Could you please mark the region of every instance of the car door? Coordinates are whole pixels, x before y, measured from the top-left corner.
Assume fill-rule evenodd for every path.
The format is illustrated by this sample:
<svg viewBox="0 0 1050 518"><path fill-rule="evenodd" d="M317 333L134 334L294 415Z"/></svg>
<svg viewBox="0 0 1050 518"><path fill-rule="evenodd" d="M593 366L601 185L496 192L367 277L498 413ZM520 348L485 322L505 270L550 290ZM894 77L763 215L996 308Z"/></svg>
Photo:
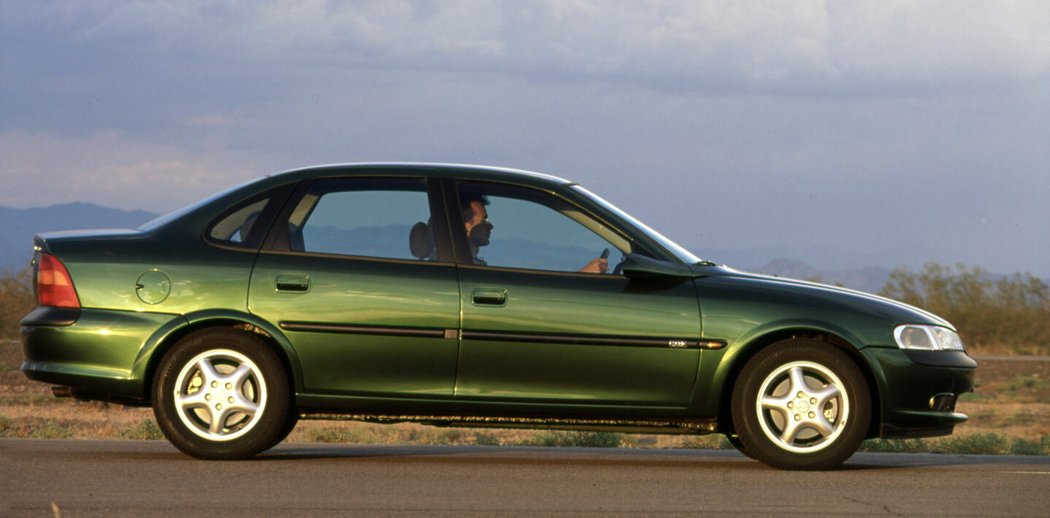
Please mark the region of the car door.
<svg viewBox="0 0 1050 518"><path fill-rule="evenodd" d="M460 293L462 309L462 339L455 393L458 399L593 406L595 412L621 411L626 407L683 407L688 404L698 371L700 326L698 299L693 284L687 280L631 279L612 271L623 253L645 253L636 242L566 200L540 190L496 183L460 182L455 189L464 226L453 225L451 232L470 252L460 265ZM580 272L593 267L607 249L612 252L606 274ZM474 231L490 224L480 237Z"/></svg>
<svg viewBox="0 0 1050 518"><path fill-rule="evenodd" d="M302 189L284 209L259 255L251 279L249 307L252 312L278 325L292 343L300 362L305 392L310 394L391 397L419 397L452 396L457 365L459 314L459 301L456 271L447 250L447 231L431 222L444 220L444 216L435 217L432 207L442 210L442 203L431 199L429 182L421 178L358 177L317 180Z"/></svg>

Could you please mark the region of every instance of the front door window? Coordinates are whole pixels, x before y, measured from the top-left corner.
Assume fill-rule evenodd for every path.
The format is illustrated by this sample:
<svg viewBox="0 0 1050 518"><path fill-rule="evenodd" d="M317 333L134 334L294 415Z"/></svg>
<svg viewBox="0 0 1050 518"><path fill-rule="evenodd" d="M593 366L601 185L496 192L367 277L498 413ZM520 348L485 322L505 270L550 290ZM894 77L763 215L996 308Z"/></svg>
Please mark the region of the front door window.
<svg viewBox="0 0 1050 518"><path fill-rule="evenodd" d="M626 253L631 249L630 243L614 231L569 203L543 192L497 184L460 184L458 192L462 219L469 243L472 263L480 265L563 272L576 272L597 274L610 272L609 257L613 252Z"/></svg>

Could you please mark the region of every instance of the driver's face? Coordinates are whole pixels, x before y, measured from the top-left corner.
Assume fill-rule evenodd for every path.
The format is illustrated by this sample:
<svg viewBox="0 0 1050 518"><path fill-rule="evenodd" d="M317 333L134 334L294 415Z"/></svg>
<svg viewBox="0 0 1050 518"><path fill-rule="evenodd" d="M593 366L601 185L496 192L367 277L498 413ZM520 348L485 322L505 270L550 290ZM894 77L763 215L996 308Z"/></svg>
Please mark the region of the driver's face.
<svg viewBox="0 0 1050 518"><path fill-rule="evenodd" d="M487 222L488 218L488 214L484 204L480 201L472 201L470 206L473 212L473 216L471 220L466 222L465 226L468 237L471 235L471 232L475 227L483 222Z"/></svg>

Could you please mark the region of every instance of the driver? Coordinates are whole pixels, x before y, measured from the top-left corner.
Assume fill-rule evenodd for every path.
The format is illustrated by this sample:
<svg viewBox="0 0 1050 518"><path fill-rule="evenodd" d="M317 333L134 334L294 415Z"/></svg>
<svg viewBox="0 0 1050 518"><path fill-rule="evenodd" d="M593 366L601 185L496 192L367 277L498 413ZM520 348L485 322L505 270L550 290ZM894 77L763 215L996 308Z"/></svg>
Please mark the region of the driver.
<svg viewBox="0 0 1050 518"><path fill-rule="evenodd" d="M491 232L494 227L488 220L488 213L486 207L489 203L486 195L461 193L461 212L471 249L471 255L475 264L484 265L488 264L478 256L479 248L489 245ZM605 274L608 270L608 261L604 256L590 260L579 272Z"/></svg>

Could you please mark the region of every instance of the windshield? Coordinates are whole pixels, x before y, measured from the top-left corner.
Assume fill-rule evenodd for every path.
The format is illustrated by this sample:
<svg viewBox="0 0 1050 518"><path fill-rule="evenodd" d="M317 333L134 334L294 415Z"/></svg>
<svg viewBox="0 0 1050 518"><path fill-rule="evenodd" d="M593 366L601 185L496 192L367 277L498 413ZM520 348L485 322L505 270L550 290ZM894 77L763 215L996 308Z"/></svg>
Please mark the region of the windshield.
<svg viewBox="0 0 1050 518"><path fill-rule="evenodd" d="M214 195L153 219L140 226L138 230L148 231L153 230L164 225L224 196L245 186L261 180L257 178L246 182L239 184Z"/></svg>
<svg viewBox="0 0 1050 518"><path fill-rule="evenodd" d="M597 195L578 185L572 185L571 188L580 193L638 229L686 264L695 264L705 262L677 244Z"/></svg>

